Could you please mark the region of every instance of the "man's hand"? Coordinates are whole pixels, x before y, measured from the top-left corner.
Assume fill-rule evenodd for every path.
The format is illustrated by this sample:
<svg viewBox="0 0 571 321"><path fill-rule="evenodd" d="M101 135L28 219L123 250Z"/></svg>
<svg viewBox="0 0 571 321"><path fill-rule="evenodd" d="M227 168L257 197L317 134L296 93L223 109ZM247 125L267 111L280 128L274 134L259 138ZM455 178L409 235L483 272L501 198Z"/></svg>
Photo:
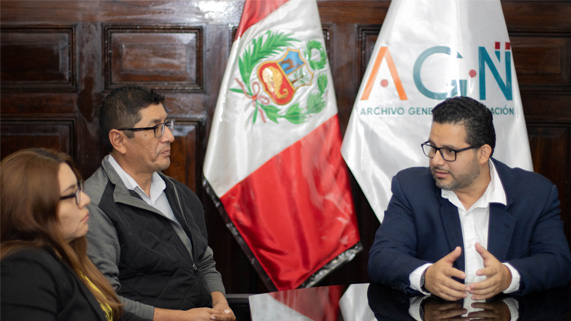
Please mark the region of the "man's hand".
<svg viewBox="0 0 571 321"><path fill-rule="evenodd" d="M429 267L426 272L425 277L425 288L431 293L446 300L453 301L466 298L469 287L465 286L465 285L451 278L454 277L461 279L465 279L465 273L453 267L453 262L460 256L462 251L460 247L456 247L455 250L450 253Z"/></svg>
<svg viewBox="0 0 571 321"><path fill-rule="evenodd" d="M478 311L469 313L470 320L474 319L479 320L488 320L509 321L511 318L511 314L508 306L505 302L501 301L486 302L478 303L473 303L471 307L482 310Z"/></svg>
<svg viewBox="0 0 571 321"><path fill-rule="evenodd" d="M455 320L470 320L467 318L460 317L468 311L463 308L462 304L457 302L448 302L432 300L429 299L424 306L424 321Z"/></svg>
<svg viewBox="0 0 571 321"><path fill-rule="evenodd" d="M215 311L215 310L208 308L196 308L188 310L175 310L156 308L155 306L154 311L153 321L158 321L208 321L212 320L211 317Z"/></svg>
<svg viewBox="0 0 571 321"><path fill-rule="evenodd" d="M498 294L507 289L511 283L512 277L511 273L508 267L504 265L498 260L482 246L478 243L475 244L476 251L480 254L483 259L484 264L484 268L475 272L479 276L486 276L485 280L475 283L470 284L469 288L469 292L474 300L485 300Z"/></svg>
<svg viewBox="0 0 571 321"><path fill-rule="evenodd" d="M211 316L211 320L223 320L232 321L237 320L227 301L223 293L219 292L212 292L213 308L214 312Z"/></svg>
<svg viewBox="0 0 571 321"><path fill-rule="evenodd" d="M212 320L235 321L236 318L233 312L230 308L226 299L222 292L211 292L213 304L213 308L196 308L184 311L182 310L172 310L168 309L154 308L154 314L153 321L208 321Z"/></svg>

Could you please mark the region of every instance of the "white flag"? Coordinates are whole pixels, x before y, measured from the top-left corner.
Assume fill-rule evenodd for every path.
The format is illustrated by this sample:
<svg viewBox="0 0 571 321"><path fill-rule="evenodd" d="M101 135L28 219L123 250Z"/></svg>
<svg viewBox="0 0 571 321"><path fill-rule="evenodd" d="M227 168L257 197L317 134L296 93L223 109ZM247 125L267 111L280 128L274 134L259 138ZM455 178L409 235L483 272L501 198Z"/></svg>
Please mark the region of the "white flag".
<svg viewBox="0 0 571 321"><path fill-rule="evenodd" d="M378 218L381 222L391 194L390 187L392 177L400 170L414 166L428 166L428 160L421 151L420 144L428 139L432 119L431 112L432 108L446 98L454 96L468 96L478 100L493 112L497 139L494 157L513 167L532 170L532 165L525 122L509 38L501 7L500 0L392 0L357 96L342 146L342 154Z"/></svg>

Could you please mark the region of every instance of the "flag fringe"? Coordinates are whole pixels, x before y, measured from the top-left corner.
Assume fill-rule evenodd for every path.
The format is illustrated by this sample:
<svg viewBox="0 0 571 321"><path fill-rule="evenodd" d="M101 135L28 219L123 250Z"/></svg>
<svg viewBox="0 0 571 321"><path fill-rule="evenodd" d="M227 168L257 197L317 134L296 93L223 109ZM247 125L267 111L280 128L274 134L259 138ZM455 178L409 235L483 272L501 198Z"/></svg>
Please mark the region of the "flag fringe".
<svg viewBox="0 0 571 321"><path fill-rule="evenodd" d="M354 246L346 250L339 255L321 268L300 285L299 288L308 288L314 286L334 270L349 262L359 253L363 250L363 246L359 240Z"/></svg>

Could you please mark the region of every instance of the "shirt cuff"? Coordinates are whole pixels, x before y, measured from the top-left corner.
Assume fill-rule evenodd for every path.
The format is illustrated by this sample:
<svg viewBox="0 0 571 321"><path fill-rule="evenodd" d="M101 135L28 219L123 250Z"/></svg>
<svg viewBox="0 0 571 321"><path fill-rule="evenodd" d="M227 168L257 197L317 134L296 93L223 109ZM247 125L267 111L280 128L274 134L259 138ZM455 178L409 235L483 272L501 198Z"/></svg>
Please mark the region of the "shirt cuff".
<svg viewBox="0 0 571 321"><path fill-rule="evenodd" d="M410 286L413 290L414 290L418 291L426 295L430 295L430 293L422 290L421 288L420 281L423 273L428 267L432 265L431 263L427 263L415 269L409 276Z"/></svg>
<svg viewBox="0 0 571 321"><path fill-rule="evenodd" d="M511 282L509 286L503 293L509 294L519 290L520 286L520 281L521 277L518 271L512 266L508 263L503 263L504 265L508 267L511 273L512 277L512 278Z"/></svg>
<svg viewBox="0 0 571 321"><path fill-rule="evenodd" d="M502 301L508 306L510 313L510 319L511 321L515 321L519 320L519 304L517 300L513 298L507 298Z"/></svg>
<svg viewBox="0 0 571 321"><path fill-rule="evenodd" d="M426 297L427 299L427 296L415 296L410 298L409 299L409 314L414 320L418 321L422 321L422 316L421 318L420 312L421 304Z"/></svg>

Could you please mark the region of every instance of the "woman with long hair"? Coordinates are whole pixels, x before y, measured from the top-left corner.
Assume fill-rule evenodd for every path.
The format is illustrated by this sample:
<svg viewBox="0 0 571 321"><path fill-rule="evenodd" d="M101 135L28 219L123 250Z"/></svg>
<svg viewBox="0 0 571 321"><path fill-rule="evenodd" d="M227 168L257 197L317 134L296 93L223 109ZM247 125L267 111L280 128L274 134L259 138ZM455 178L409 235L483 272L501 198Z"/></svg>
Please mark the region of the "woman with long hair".
<svg viewBox="0 0 571 321"><path fill-rule="evenodd" d="M82 190L82 184L69 156L48 149L29 149L16 152L4 158L0 164L1 190L1 316L1 320L74 320L91 321L118 320L122 310L122 306L110 284L89 259L86 253L89 213L87 209L90 199Z"/></svg>

